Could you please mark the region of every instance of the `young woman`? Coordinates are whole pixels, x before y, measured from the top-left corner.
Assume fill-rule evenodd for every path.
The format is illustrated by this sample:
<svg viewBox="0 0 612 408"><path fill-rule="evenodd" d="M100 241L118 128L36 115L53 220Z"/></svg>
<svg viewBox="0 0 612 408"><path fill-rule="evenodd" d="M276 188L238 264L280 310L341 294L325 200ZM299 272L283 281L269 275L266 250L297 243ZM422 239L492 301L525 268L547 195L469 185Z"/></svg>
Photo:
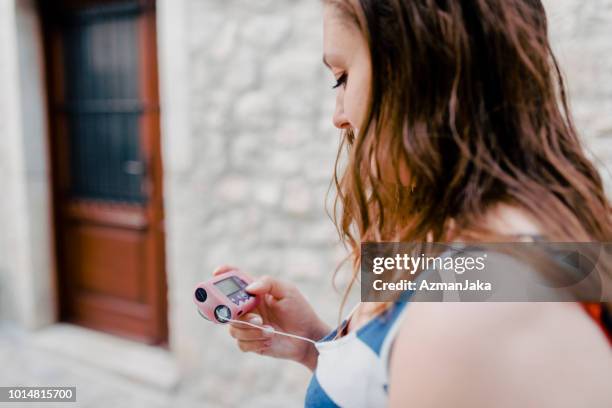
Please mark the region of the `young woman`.
<svg viewBox="0 0 612 408"><path fill-rule="evenodd" d="M343 131L342 151L347 146L348 161L341 175L335 177L338 195L336 218L339 233L350 248L356 277L362 241L442 242L465 241L516 241L536 237L559 242L612 241L611 209L597 172L585 156L568 111L563 83L548 41L545 11L538 0L324 0L324 61L335 77L336 107L332 122ZM293 284L265 276L246 288L264 299L260 307L243 319L320 341L315 346L233 323L229 329L241 350L298 361L314 372L306 397L307 407L612 407L612 355L606 331L608 304L597 304L588 309L577 303L362 303L331 333Z"/></svg>

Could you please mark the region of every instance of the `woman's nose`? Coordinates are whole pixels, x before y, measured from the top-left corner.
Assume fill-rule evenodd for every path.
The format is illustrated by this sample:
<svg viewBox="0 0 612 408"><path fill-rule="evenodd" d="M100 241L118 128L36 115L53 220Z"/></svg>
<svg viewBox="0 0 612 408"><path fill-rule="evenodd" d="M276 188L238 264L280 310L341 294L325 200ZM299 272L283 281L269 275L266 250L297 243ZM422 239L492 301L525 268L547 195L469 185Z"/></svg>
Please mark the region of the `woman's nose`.
<svg viewBox="0 0 612 408"><path fill-rule="evenodd" d="M341 129L346 129L350 127L350 123L347 117L344 112L343 105L341 100L336 100L336 106L335 111L333 117L333 123L336 128Z"/></svg>

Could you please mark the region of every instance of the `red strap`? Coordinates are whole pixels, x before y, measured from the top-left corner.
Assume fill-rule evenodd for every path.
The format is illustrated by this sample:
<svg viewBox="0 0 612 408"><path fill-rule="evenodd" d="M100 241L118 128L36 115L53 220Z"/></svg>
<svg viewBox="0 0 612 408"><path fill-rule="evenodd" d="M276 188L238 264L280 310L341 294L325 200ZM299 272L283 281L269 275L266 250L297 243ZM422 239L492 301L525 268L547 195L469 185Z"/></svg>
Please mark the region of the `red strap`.
<svg viewBox="0 0 612 408"><path fill-rule="evenodd" d="M605 334L611 346L612 346L612 333L609 328L605 325L602 317L603 309L603 305L600 303L591 303L581 302L581 304L587 313L596 323Z"/></svg>

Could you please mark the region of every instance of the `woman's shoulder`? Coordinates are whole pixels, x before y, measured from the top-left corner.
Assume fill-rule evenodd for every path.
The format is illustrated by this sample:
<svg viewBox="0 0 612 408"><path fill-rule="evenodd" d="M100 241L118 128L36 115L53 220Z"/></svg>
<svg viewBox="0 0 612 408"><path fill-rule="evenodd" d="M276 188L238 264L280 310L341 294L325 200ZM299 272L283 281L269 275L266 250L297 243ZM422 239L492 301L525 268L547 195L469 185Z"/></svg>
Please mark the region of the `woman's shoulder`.
<svg viewBox="0 0 612 408"><path fill-rule="evenodd" d="M584 333L601 335L601 331L580 305L573 302L445 302L414 302L410 306L402 322L402 326L411 328L405 331L415 335L419 332L416 328L458 338L462 336L477 337L476 341L486 341L493 336L503 336L504 339L509 340L528 335L553 336L563 333L563 338L571 339L576 334L568 333L571 328L584 329ZM479 335L473 330L485 330L488 336ZM557 344L562 338L557 338Z"/></svg>
<svg viewBox="0 0 612 408"><path fill-rule="evenodd" d="M526 401L535 401L544 396L546 404L558 402L560 406L583 405L584 398L594 398L594 407L607 394L606 379L612 374L612 359L607 341L598 328L576 303L414 303L406 313L396 339L391 360L391 377L390 397L392 401L410 395L424 404L430 402L429 398L435 398L433 405L442 405L456 401L457 396L474 406L490 406L517 405L517 399L503 400L503 396L515 395L519 389ZM582 385L588 386L595 394L586 397L577 391ZM426 394L426 390L435 391L438 387L449 391L443 395Z"/></svg>

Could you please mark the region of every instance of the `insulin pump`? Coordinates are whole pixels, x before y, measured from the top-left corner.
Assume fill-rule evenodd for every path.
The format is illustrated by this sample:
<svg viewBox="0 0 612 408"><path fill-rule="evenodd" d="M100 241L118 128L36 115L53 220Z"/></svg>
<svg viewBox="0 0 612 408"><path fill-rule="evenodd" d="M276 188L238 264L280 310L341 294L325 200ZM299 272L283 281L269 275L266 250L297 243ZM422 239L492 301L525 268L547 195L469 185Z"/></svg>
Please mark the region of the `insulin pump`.
<svg viewBox="0 0 612 408"><path fill-rule="evenodd" d="M214 277L207 281L197 284L193 293L193 300L197 307L198 313L205 319L217 324L229 323L240 324L259 329L267 333L272 333L311 343L316 344L314 340L294 334L282 332L270 326L262 326L236 319L254 309L259 303L259 297L246 292L244 288L253 280L238 270L233 269Z"/></svg>
<svg viewBox="0 0 612 408"><path fill-rule="evenodd" d="M223 273L207 281L197 284L193 294L193 300L197 307L200 315L211 322L218 323L227 323L247 313L256 307L260 300L257 296L247 293L244 289L253 280L239 271L234 269Z"/></svg>

